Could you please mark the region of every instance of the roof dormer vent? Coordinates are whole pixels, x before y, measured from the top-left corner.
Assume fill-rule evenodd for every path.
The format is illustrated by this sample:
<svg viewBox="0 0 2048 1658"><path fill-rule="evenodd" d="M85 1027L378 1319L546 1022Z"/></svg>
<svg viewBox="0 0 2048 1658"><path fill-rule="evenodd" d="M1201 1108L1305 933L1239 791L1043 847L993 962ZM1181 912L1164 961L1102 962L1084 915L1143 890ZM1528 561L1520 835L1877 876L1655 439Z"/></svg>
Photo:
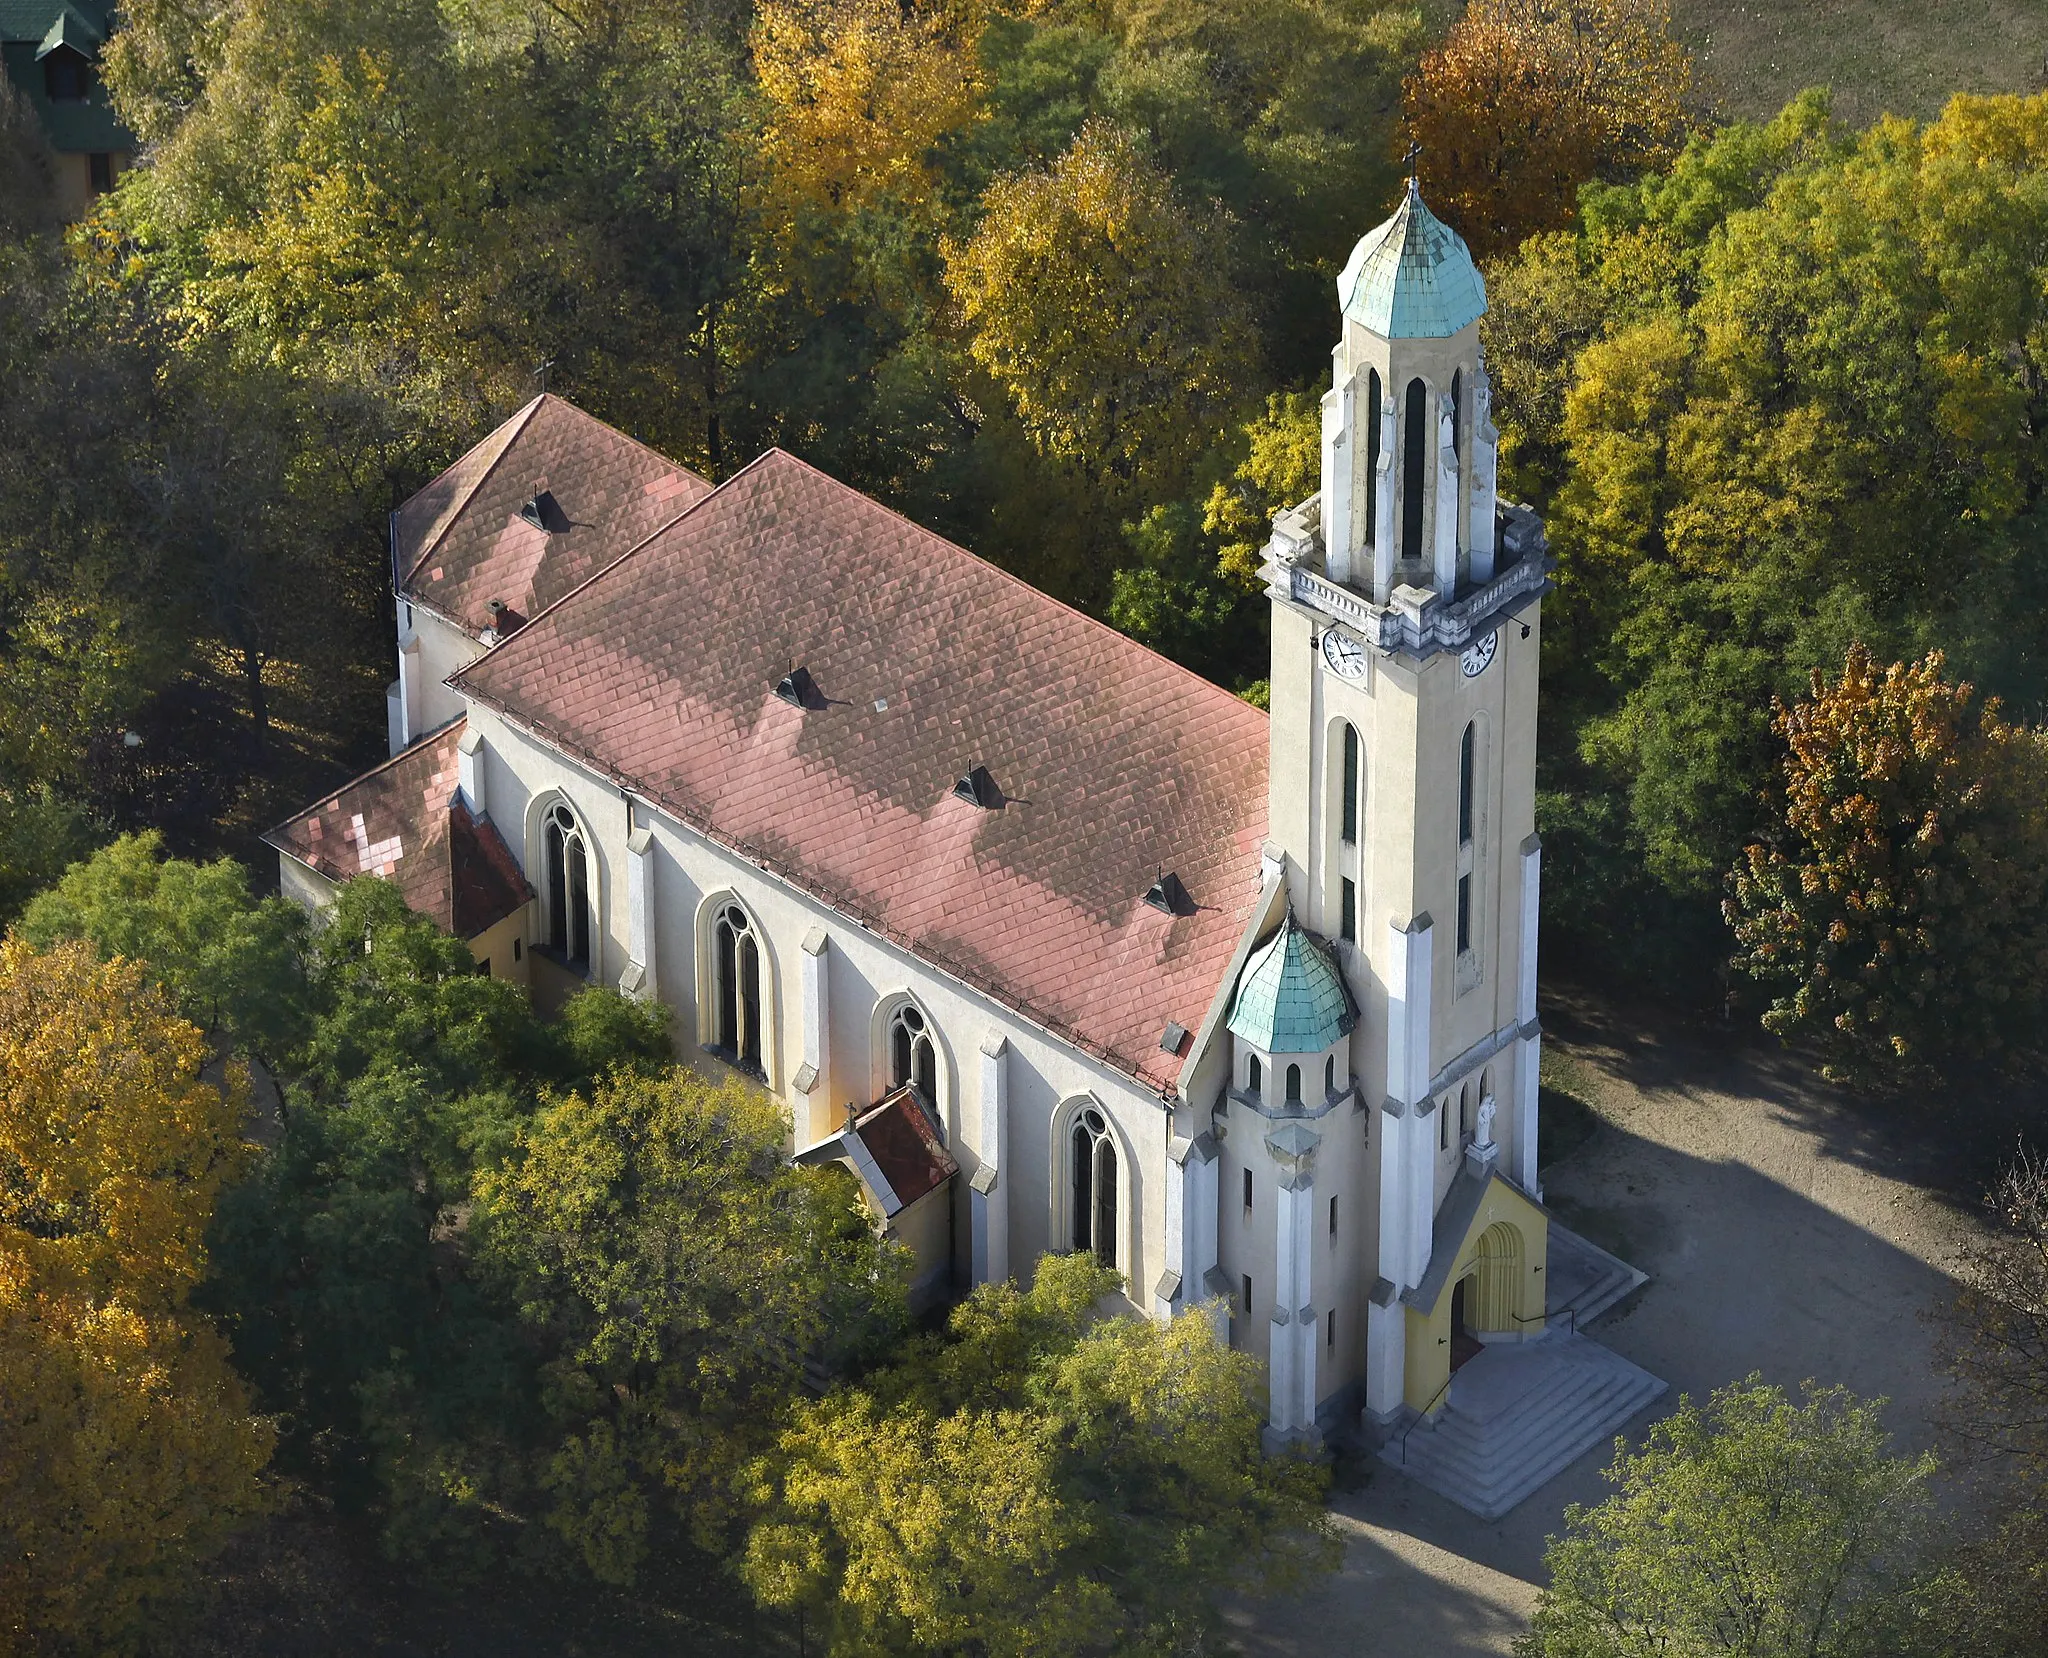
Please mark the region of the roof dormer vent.
<svg viewBox="0 0 2048 1658"><path fill-rule="evenodd" d="M1005 804L1005 797L986 767L977 764L970 772L957 780L952 792L957 797L969 801L983 810L998 810Z"/></svg>
<svg viewBox="0 0 2048 1658"><path fill-rule="evenodd" d="M520 519L550 535L562 532L569 528L569 521L549 489L541 488L519 508Z"/></svg>
<svg viewBox="0 0 2048 1658"><path fill-rule="evenodd" d="M1172 916L1184 916L1194 914L1197 908L1191 896L1175 872L1167 871L1160 874L1145 895L1145 903Z"/></svg>
<svg viewBox="0 0 2048 1658"><path fill-rule="evenodd" d="M825 701L808 669L800 664L779 680L774 687L774 694L783 701L797 707L809 709L823 708Z"/></svg>

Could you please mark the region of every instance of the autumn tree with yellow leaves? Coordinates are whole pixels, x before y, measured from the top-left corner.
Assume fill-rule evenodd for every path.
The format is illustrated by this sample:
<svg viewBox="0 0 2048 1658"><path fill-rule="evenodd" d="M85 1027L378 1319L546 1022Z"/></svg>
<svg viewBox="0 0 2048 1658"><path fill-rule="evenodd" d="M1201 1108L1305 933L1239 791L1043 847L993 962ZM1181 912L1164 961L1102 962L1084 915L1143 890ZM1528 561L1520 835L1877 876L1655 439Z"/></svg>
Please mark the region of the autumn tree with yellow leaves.
<svg viewBox="0 0 2048 1658"><path fill-rule="evenodd" d="M239 1521L261 1510L273 1429L253 1412L219 1335L186 1303L205 1268L204 1237L221 1190L246 1168L243 1081L220 1088L200 1079L208 1044L132 961L97 962L86 945L66 943L43 955L13 939L0 946L0 1652L40 1650L49 1643L115 1651L133 1643L162 1602L177 1595L193 1565L216 1552Z"/></svg>
<svg viewBox="0 0 2048 1658"><path fill-rule="evenodd" d="M1595 179L1618 180L1664 164L1676 154L1687 133L1692 74L1690 55L1671 34L1668 0L1473 0L1439 47L1425 55L1404 91L1407 132L1423 149L1421 164L1433 209L1457 227L1478 256L1511 250L1532 233L1570 224L1579 186Z"/></svg>

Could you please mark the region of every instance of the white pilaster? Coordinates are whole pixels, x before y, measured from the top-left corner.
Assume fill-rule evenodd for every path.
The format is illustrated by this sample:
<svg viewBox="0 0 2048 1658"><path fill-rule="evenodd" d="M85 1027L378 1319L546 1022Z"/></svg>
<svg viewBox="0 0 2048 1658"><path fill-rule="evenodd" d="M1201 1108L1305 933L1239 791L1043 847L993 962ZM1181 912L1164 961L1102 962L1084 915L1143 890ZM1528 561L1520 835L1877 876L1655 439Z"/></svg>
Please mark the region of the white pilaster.
<svg viewBox="0 0 2048 1658"><path fill-rule="evenodd" d="M1392 1282L1383 1277L1378 1281L1367 1303L1366 1409L1373 1418L1383 1424L1393 1421L1405 1398L1405 1309Z"/></svg>
<svg viewBox="0 0 2048 1658"><path fill-rule="evenodd" d="M824 928L813 928L800 943L801 996L803 1027L803 1060L792 1081L796 1093L806 1096L816 1095L830 1104L829 940Z"/></svg>
<svg viewBox="0 0 2048 1658"><path fill-rule="evenodd" d="M1387 1095L1405 1105L1412 1105L1426 1097L1431 1074L1430 1033L1433 922L1426 912L1405 923L1389 922L1388 1035Z"/></svg>
<svg viewBox="0 0 2048 1658"><path fill-rule="evenodd" d="M1436 590L1447 598L1456 592L1460 491L1460 463L1455 442L1455 426L1450 398L1440 399L1434 527L1434 574Z"/></svg>
<svg viewBox="0 0 2048 1658"><path fill-rule="evenodd" d="M1008 1255L1008 1189L1001 1172L1005 1153L1007 1066L1008 1046L1005 1036L991 1032L979 1047L979 1119L976 1149L980 1165L970 1183L971 1272L974 1283L1005 1281L1010 1275Z"/></svg>
<svg viewBox="0 0 2048 1658"><path fill-rule="evenodd" d="M398 643L400 740L401 746L408 746L421 734L423 685L423 658L420 638L416 631L408 630L400 636Z"/></svg>
<svg viewBox="0 0 2048 1658"><path fill-rule="evenodd" d="M1540 1036L1537 1025L1538 952L1540 932L1540 838L1532 833L1520 846L1520 940L1517 1020L1524 1032L1518 1057L1516 1110L1511 1153L1512 1177L1523 1189L1540 1200L1538 1144L1540 1073Z"/></svg>
<svg viewBox="0 0 2048 1658"><path fill-rule="evenodd" d="M628 961L619 988L635 998L653 998L658 992L655 953L655 843L651 830L644 826L631 831L627 840ZM465 757L465 770L471 762Z"/></svg>
<svg viewBox="0 0 2048 1658"><path fill-rule="evenodd" d="M1390 602L1396 553L1395 524L1396 404L1390 392L1383 397L1379 418L1381 427L1374 522L1373 597L1375 603L1383 605Z"/></svg>
<svg viewBox="0 0 2048 1658"><path fill-rule="evenodd" d="M1327 572L1330 580L1347 585L1353 580L1353 455L1356 448L1356 379L1347 379L1324 398L1322 408L1323 436L1321 512Z"/></svg>
<svg viewBox="0 0 2048 1658"><path fill-rule="evenodd" d="M1433 965L1433 923L1425 913L1403 926L1390 922L1388 994L1388 1095L1403 1108L1398 1118L1390 1111L1382 1118L1388 1130L1383 1136L1381 1201L1383 1221L1382 1273L1404 1289L1418 1283L1428 1265L1434 1210L1434 1119L1429 1105L1431 988Z"/></svg>
<svg viewBox="0 0 2048 1658"><path fill-rule="evenodd" d="M1517 1022L1525 1026L1537 1018L1537 984L1540 917L1540 838L1533 833L1523 841L1519 850L1520 874L1520 935Z"/></svg>
<svg viewBox="0 0 2048 1658"><path fill-rule="evenodd" d="M1498 432L1490 418L1490 380L1482 360L1474 377L1474 410L1472 448L1469 540L1472 580L1478 584L1494 579L1496 551L1497 466Z"/></svg>
<svg viewBox="0 0 2048 1658"><path fill-rule="evenodd" d="M467 728L458 743L458 787L464 806L473 819L483 819L487 814L484 782L486 753L485 741L480 731Z"/></svg>
<svg viewBox="0 0 2048 1658"><path fill-rule="evenodd" d="M1280 1174L1276 1199L1276 1261L1269 1349L1269 1427L1278 1434L1311 1433L1315 1428L1317 1310L1313 1303L1312 1242L1315 1195L1313 1161L1320 1137L1300 1122L1288 1122L1266 1139L1266 1147Z"/></svg>
<svg viewBox="0 0 2048 1658"><path fill-rule="evenodd" d="M1539 1180L1538 1145L1540 1072L1540 1034L1533 1033L1521 1040L1517 1068L1517 1097L1512 1153L1513 1180L1540 1203L1542 1196Z"/></svg>

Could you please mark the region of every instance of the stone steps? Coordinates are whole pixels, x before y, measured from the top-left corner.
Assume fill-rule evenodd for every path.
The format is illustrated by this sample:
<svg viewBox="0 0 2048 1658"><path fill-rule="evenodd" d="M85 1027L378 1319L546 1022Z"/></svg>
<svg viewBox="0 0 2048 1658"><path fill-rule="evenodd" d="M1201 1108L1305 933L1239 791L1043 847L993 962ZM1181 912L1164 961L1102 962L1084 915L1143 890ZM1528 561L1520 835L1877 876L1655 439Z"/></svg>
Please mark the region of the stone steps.
<svg viewBox="0 0 2048 1658"><path fill-rule="evenodd" d="M1548 1229L1548 1290L1546 1312L1551 1325L1582 1329L1648 1281L1648 1275L1551 1219Z"/></svg>
<svg viewBox="0 0 2048 1658"><path fill-rule="evenodd" d="M1380 1452L1381 1458L1484 1519L1497 1520L1667 1391L1665 1383L1595 1342L1572 1331L1559 1330L1527 1343L1491 1346L1460 1369L1434 1422L1420 1422L1393 1437Z"/></svg>

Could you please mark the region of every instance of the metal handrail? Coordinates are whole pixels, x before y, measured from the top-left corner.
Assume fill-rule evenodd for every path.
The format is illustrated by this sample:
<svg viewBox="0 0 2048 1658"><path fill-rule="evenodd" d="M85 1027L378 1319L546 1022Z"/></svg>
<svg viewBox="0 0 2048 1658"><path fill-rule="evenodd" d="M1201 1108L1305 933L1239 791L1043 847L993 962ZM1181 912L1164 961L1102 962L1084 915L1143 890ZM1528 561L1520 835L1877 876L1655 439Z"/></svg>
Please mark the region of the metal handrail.
<svg viewBox="0 0 2048 1658"><path fill-rule="evenodd" d="M1455 1377L1455 1367L1445 1381L1420 1411L1401 1431L1399 1438L1400 1464L1405 1467L1405 1455L1408 1436L1428 1419L1429 1414L1443 1398ZM1546 1310L1543 1314L1526 1316L1510 1314L1511 1318L1518 1324L1547 1323L1553 1315ZM1575 1306L1569 1306L1562 1310L1569 1329L1575 1335L1577 1310Z"/></svg>

